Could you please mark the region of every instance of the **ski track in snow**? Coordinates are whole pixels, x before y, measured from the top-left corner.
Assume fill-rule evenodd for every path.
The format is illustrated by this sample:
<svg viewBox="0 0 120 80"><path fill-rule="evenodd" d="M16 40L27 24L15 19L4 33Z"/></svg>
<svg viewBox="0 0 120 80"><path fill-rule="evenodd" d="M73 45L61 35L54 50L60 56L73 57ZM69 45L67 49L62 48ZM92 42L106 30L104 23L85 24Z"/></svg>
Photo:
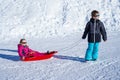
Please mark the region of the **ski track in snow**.
<svg viewBox="0 0 120 80"><path fill-rule="evenodd" d="M84 74L86 75L79 79L82 80L86 80L90 78L92 78L90 80L94 79L98 79L95 77L99 77L99 75L95 76L92 76L96 74L94 73L97 73L105 68L109 67L107 68L109 68L110 65L114 65L116 63L120 60L120 58L116 59L118 58L114 58L112 59L106 60L96 63L98 64L93 64L93 65L89 67L88 65L87 69L89 72L89 74ZM103 76L105 75L104 73ZM86 69L85 67L84 69ZM98 66L99 66L99 67L98 68ZM83 72L84 72L84 71L83 70Z"/></svg>

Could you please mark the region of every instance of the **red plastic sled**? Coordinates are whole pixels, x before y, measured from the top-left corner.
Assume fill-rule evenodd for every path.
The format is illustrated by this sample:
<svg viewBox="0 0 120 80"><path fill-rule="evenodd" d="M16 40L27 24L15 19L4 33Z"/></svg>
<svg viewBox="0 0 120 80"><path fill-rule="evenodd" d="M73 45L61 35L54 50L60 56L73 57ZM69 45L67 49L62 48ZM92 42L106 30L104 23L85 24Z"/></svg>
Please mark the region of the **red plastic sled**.
<svg viewBox="0 0 120 80"><path fill-rule="evenodd" d="M40 56L34 57L26 57L24 60L20 59L23 61L32 61L39 60L43 60L51 58L56 52L57 54L57 51L53 51L48 54L47 53Z"/></svg>

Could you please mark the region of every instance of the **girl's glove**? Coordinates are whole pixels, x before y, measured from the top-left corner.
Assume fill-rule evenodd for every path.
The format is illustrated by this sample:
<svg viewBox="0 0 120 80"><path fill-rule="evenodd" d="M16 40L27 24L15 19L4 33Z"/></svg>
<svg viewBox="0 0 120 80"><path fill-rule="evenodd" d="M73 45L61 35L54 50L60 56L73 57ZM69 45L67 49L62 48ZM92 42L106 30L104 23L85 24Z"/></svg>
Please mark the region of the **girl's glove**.
<svg viewBox="0 0 120 80"><path fill-rule="evenodd" d="M23 60L26 58L23 56L22 59Z"/></svg>

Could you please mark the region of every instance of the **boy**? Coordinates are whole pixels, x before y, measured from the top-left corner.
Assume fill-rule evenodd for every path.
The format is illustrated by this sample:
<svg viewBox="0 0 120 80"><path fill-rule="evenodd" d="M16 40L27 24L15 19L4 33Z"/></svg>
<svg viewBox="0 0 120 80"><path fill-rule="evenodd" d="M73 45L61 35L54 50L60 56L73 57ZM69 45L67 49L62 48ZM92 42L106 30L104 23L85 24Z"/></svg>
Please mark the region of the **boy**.
<svg viewBox="0 0 120 80"><path fill-rule="evenodd" d="M107 36L105 28L103 24L99 19L99 15L100 16L98 11L97 10L93 10L91 13L91 19L90 20L86 25L84 33L82 37L82 39L85 39L88 33L88 47L86 51L85 60L86 61L90 61L90 60L94 61L97 60L98 56L99 43L101 42L101 34L104 41L108 40L107 39Z"/></svg>

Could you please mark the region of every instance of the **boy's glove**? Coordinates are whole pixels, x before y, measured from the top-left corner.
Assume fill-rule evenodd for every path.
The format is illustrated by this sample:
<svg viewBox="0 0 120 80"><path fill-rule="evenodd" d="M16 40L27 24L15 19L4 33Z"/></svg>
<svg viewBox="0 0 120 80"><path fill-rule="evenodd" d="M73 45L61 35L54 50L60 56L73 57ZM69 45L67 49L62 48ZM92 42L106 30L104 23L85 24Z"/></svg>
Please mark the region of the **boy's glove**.
<svg viewBox="0 0 120 80"><path fill-rule="evenodd" d="M107 40L104 40L105 43Z"/></svg>
<svg viewBox="0 0 120 80"><path fill-rule="evenodd" d="M108 39L103 37L103 40L106 41L108 41L106 40Z"/></svg>
<svg viewBox="0 0 120 80"><path fill-rule="evenodd" d="M85 37L82 37L82 39L85 39Z"/></svg>

